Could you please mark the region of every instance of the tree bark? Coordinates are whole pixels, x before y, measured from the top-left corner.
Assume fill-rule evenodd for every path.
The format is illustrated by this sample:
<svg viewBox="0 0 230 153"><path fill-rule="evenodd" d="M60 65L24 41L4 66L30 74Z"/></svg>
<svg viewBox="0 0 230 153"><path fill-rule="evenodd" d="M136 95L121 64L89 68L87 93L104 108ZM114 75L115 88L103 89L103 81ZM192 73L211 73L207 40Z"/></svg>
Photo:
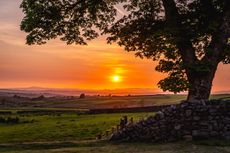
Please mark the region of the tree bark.
<svg viewBox="0 0 230 153"><path fill-rule="evenodd" d="M209 72L204 75L190 74L189 74L188 78L190 85L188 92L187 102L197 102L208 101L209 99L212 87L212 83L215 75L218 64L217 62L216 64L214 64Z"/></svg>
<svg viewBox="0 0 230 153"><path fill-rule="evenodd" d="M212 80L208 80L204 78L193 78L191 84L190 82L191 86L189 89L187 100L187 101L191 102L206 101L210 98L209 97L211 90L212 84Z"/></svg>

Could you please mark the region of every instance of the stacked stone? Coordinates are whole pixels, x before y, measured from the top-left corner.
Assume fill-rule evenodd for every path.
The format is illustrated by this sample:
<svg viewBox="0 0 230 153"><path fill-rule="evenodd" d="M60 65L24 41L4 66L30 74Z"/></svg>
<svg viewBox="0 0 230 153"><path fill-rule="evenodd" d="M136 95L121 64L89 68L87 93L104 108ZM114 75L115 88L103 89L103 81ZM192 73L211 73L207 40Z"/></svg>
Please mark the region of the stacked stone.
<svg viewBox="0 0 230 153"><path fill-rule="evenodd" d="M111 140L136 141L161 142L167 142L185 139L189 140L196 139L204 139L213 138L230 140L230 101L210 101L205 103L193 103L183 102L177 105L172 105L156 113L156 115L148 117L147 119L137 122L139 123L129 125L118 131L112 134Z"/></svg>

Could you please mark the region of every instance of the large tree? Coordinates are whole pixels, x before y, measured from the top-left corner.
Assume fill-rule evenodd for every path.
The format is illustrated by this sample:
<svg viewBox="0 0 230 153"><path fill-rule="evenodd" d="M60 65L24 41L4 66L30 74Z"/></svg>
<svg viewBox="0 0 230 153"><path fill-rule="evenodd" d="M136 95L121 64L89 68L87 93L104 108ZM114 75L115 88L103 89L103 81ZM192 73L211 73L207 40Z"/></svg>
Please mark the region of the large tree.
<svg viewBox="0 0 230 153"><path fill-rule="evenodd" d="M225 64L230 63L230 45L229 41L230 33L230 0L23 0L21 7L25 15L21 23L21 29L28 33L27 40L27 44L43 44L47 41L58 37L69 44L73 43L83 45L87 44L87 41L95 38L102 34L107 34L108 43L116 42L128 51L135 51L137 56L149 58L160 62L155 70L165 73L168 73L168 77L160 81L158 85L165 91L170 91L175 93L188 90L188 101L195 101L208 100L210 93L214 76L219 63L221 62ZM126 14L122 18L117 17L117 5L124 7Z"/></svg>

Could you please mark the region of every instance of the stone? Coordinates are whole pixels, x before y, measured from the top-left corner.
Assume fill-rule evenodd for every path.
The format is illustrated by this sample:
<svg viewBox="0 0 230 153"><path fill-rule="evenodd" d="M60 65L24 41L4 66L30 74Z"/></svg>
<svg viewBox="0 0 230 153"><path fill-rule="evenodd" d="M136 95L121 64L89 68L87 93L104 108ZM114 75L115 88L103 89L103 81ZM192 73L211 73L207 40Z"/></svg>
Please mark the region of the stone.
<svg viewBox="0 0 230 153"><path fill-rule="evenodd" d="M230 113L226 110L230 109L230 101L228 101L228 105L224 102L214 101L216 102L206 102L206 105L194 103L188 103L184 102L176 105L172 105L166 108L161 111L157 112L155 116L151 116L136 123L125 125L123 129L114 130L111 140L139 141L160 142L168 142L183 139L189 141L195 139L200 139L219 138L227 140L230 140Z"/></svg>
<svg viewBox="0 0 230 153"><path fill-rule="evenodd" d="M191 135L185 135L184 134L183 139L187 141L192 141L193 140L193 136Z"/></svg>
<svg viewBox="0 0 230 153"><path fill-rule="evenodd" d="M201 119L200 118L199 116L194 116L193 119L197 121Z"/></svg>
<svg viewBox="0 0 230 153"><path fill-rule="evenodd" d="M185 112L185 116L188 117L190 117L192 114L192 110L186 110Z"/></svg>
<svg viewBox="0 0 230 153"><path fill-rule="evenodd" d="M218 136L219 133L215 131L211 131L210 134L213 138L214 137Z"/></svg>
<svg viewBox="0 0 230 153"><path fill-rule="evenodd" d="M207 130L193 130L192 133L193 138L196 139L204 139L209 137L209 131Z"/></svg>
<svg viewBox="0 0 230 153"><path fill-rule="evenodd" d="M181 129L181 125L177 125L173 127L175 128L173 129L177 130Z"/></svg>

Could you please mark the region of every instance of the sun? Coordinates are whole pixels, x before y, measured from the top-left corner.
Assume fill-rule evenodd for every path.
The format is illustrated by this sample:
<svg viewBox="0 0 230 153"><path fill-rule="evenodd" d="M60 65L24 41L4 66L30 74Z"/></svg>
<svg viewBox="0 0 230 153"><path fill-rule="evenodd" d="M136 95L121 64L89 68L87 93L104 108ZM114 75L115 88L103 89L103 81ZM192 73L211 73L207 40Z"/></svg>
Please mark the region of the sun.
<svg viewBox="0 0 230 153"><path fill-rule="evenodd" d="M115 82L120 82L121 81L121 77L117 75L113 75L115 76L112 76L112 81Z"/></svg>

